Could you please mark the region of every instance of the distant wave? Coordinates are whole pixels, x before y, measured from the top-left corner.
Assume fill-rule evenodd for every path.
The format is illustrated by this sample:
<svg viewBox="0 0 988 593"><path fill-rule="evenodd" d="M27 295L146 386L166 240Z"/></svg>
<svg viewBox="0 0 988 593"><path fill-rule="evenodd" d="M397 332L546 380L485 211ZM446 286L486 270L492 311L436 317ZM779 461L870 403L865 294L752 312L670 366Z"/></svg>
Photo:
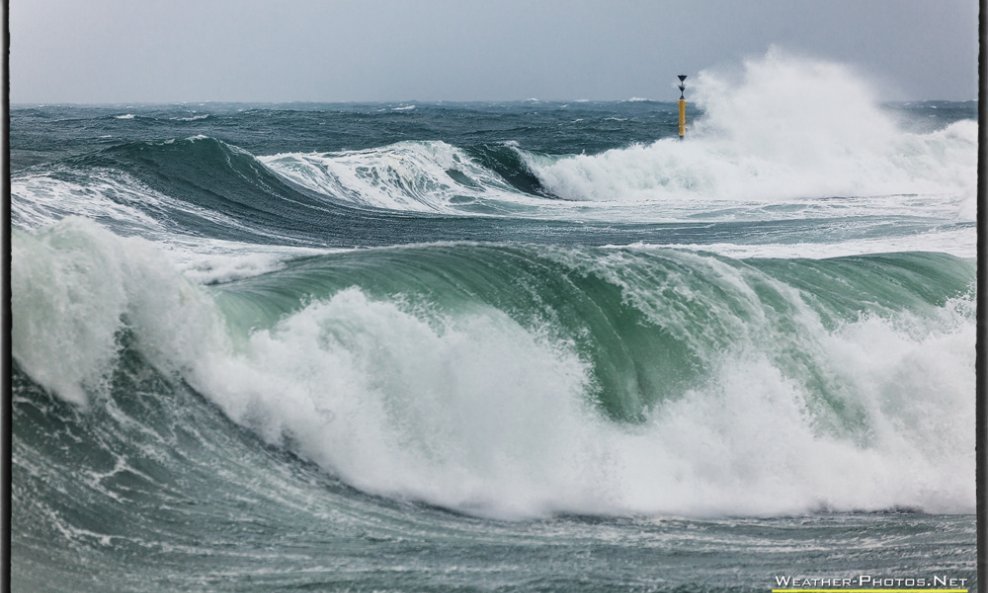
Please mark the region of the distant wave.
<svg viewBox="0 0 988 593"><path fill-rule="evenodd" d="M200 114L191 116L183 117L174 117L170 119L177 121L197 121L206 119L210 117L210 114Z"/></svg>
<svg viewBox="0 0 988 593"><path fill-rule="evenodd" d="M496 214L518 212L518 207L538 207L544 202L541 198L521 193L496 172L483 166L461 149L440 141L403 142L379 148L335 153L290 153L259 157L260 161L280 175L308 189L361 206L413 212Z"/></svg>
<svg viewBox="0 0 988 593"><path fill-rule="evenodd" d="M15 225L38 228L72 214L83 214L112 225L117 233L155 236L174 243L174 236L204 235L216 240L316 246L311 239L351 227L351 209L370 209L403 214L633 223L645 221L678 222L763 220L794 221L857 218L861 232L846 237L871 251L943 248L947 236L946 252L970 254L972 242L954 237L971 234L960 228L930 229L867 242L867 217L911 217L917 220L941 220L946 224L970 224L974 200L963 173L949 177L968 166L946 163L945 156L957 152L959 163L971 158L962 148L971 146L965 120L940 131L907 136L915 143L911 174L925 181L930 192L811 197L711 198L701 189L683 186L682 179L656 177L655 154L678 153L686 143L660 141L651 146L614 150L591 156L552 157L528 151L511 141L465 150L441 141L408 141L371 149L325 153L289 153L261 156L201 134L184 139L125 143L74 157L49 170L37 170L12 177L12 220ZM729 162L719 164L744 188L764 183L756 176L744 179L745 169ZM857 187L864 190L889 189L880 183L870 188L865 175ZM679 169L702 180L705 167ZM709 159L703 140L694 140L703 159ZM842 248L821 246L822 253L843 253ZM940 187L929 184L932 177L944 177ZM624 195L625 199L606 200L607 195ZM865 173L882 177L874 166Z"/></svg>

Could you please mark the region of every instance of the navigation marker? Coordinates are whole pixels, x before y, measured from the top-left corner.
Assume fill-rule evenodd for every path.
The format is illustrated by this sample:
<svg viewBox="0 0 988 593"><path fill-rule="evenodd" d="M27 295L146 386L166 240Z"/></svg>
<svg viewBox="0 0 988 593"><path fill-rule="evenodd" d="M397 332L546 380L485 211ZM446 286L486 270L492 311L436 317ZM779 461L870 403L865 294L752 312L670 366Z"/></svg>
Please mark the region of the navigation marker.
<svg viewBox="0 0 988 593"><path fill-rule="evenodd" d="M684 74L677 75L680 81L680 83L678 87L681 93L678 104L679 109L678 130L679 139L684 139L686 128L686 102L684 97L685 85L685 80L688 76Z"/></svg>

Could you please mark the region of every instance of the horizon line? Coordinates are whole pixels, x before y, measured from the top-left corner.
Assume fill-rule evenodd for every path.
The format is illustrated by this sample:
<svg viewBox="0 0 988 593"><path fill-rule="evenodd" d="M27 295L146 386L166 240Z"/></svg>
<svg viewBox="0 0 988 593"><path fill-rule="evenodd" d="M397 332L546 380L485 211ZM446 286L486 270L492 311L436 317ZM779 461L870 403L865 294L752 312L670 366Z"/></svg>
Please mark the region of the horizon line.
<svg viewBox="0 0 988 593"><path fill-rule="evenodd" d="M677 103L678 98L662 99L635 97L619 99L588 99L584 98L570 99L543 99L534 97L521 99L385 99L363 100L319 100L303 99L281 100L180 100L150 101L146 100L134 101L9 101L10 107L69 106L139 106L232 104L249 105L276 105L299 104L337 105L432 104L456 104L553 103ZM877 104L931 103L937 102L950 103L977 103L979 98L963 99L924 98L920 99L899 99L878 101ZM696 104L687 99L688 103Z"/></svg>

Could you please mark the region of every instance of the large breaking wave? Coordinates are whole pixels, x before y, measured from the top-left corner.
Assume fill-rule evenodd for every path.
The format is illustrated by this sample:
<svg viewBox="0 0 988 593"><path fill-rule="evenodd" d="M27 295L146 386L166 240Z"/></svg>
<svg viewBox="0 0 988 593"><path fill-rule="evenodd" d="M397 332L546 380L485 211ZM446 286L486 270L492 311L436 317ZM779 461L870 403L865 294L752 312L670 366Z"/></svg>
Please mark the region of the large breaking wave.
<svg viewBox="0 0 988 593"><path fill-rule="evenodd" d="M708 254L663 250L552 248L458 244L359 251L307 258L278 271L209 289L189 283L147 240L121 238L84 219L68 219L37 234L15 231L12 275L15 361L36 382L79 405L100 406L117 361L136 356L172 381L185 383L272 444L288 448L365 491L486 515L515 518L553 513L781 514L820 509L880 509L901 506L937 511L972 511L973 435L955 430L973 415L974 345L973 263L947 255L905 254L821 260L736 260Z"/></svg>

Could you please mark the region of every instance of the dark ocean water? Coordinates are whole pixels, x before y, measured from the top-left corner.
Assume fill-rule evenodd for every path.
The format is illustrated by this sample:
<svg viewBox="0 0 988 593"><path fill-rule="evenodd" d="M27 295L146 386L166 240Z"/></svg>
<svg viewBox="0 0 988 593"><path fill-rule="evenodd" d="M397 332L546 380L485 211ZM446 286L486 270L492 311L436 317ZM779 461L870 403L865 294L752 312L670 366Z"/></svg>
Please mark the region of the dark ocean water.
<svg viewBox="0 0 988 593"><path fill-rule="evenodd" d="M11 113L13 265L13 588L19 591L768 591L780 576L878 576L975 578L974 417L976 105L936 102L834 108L826 96L745 113L744 88L693 110L687 140L676 140L675 104L645 101L454 104L15 106ZM829 81L793 81L825 96Z"/></svg>

